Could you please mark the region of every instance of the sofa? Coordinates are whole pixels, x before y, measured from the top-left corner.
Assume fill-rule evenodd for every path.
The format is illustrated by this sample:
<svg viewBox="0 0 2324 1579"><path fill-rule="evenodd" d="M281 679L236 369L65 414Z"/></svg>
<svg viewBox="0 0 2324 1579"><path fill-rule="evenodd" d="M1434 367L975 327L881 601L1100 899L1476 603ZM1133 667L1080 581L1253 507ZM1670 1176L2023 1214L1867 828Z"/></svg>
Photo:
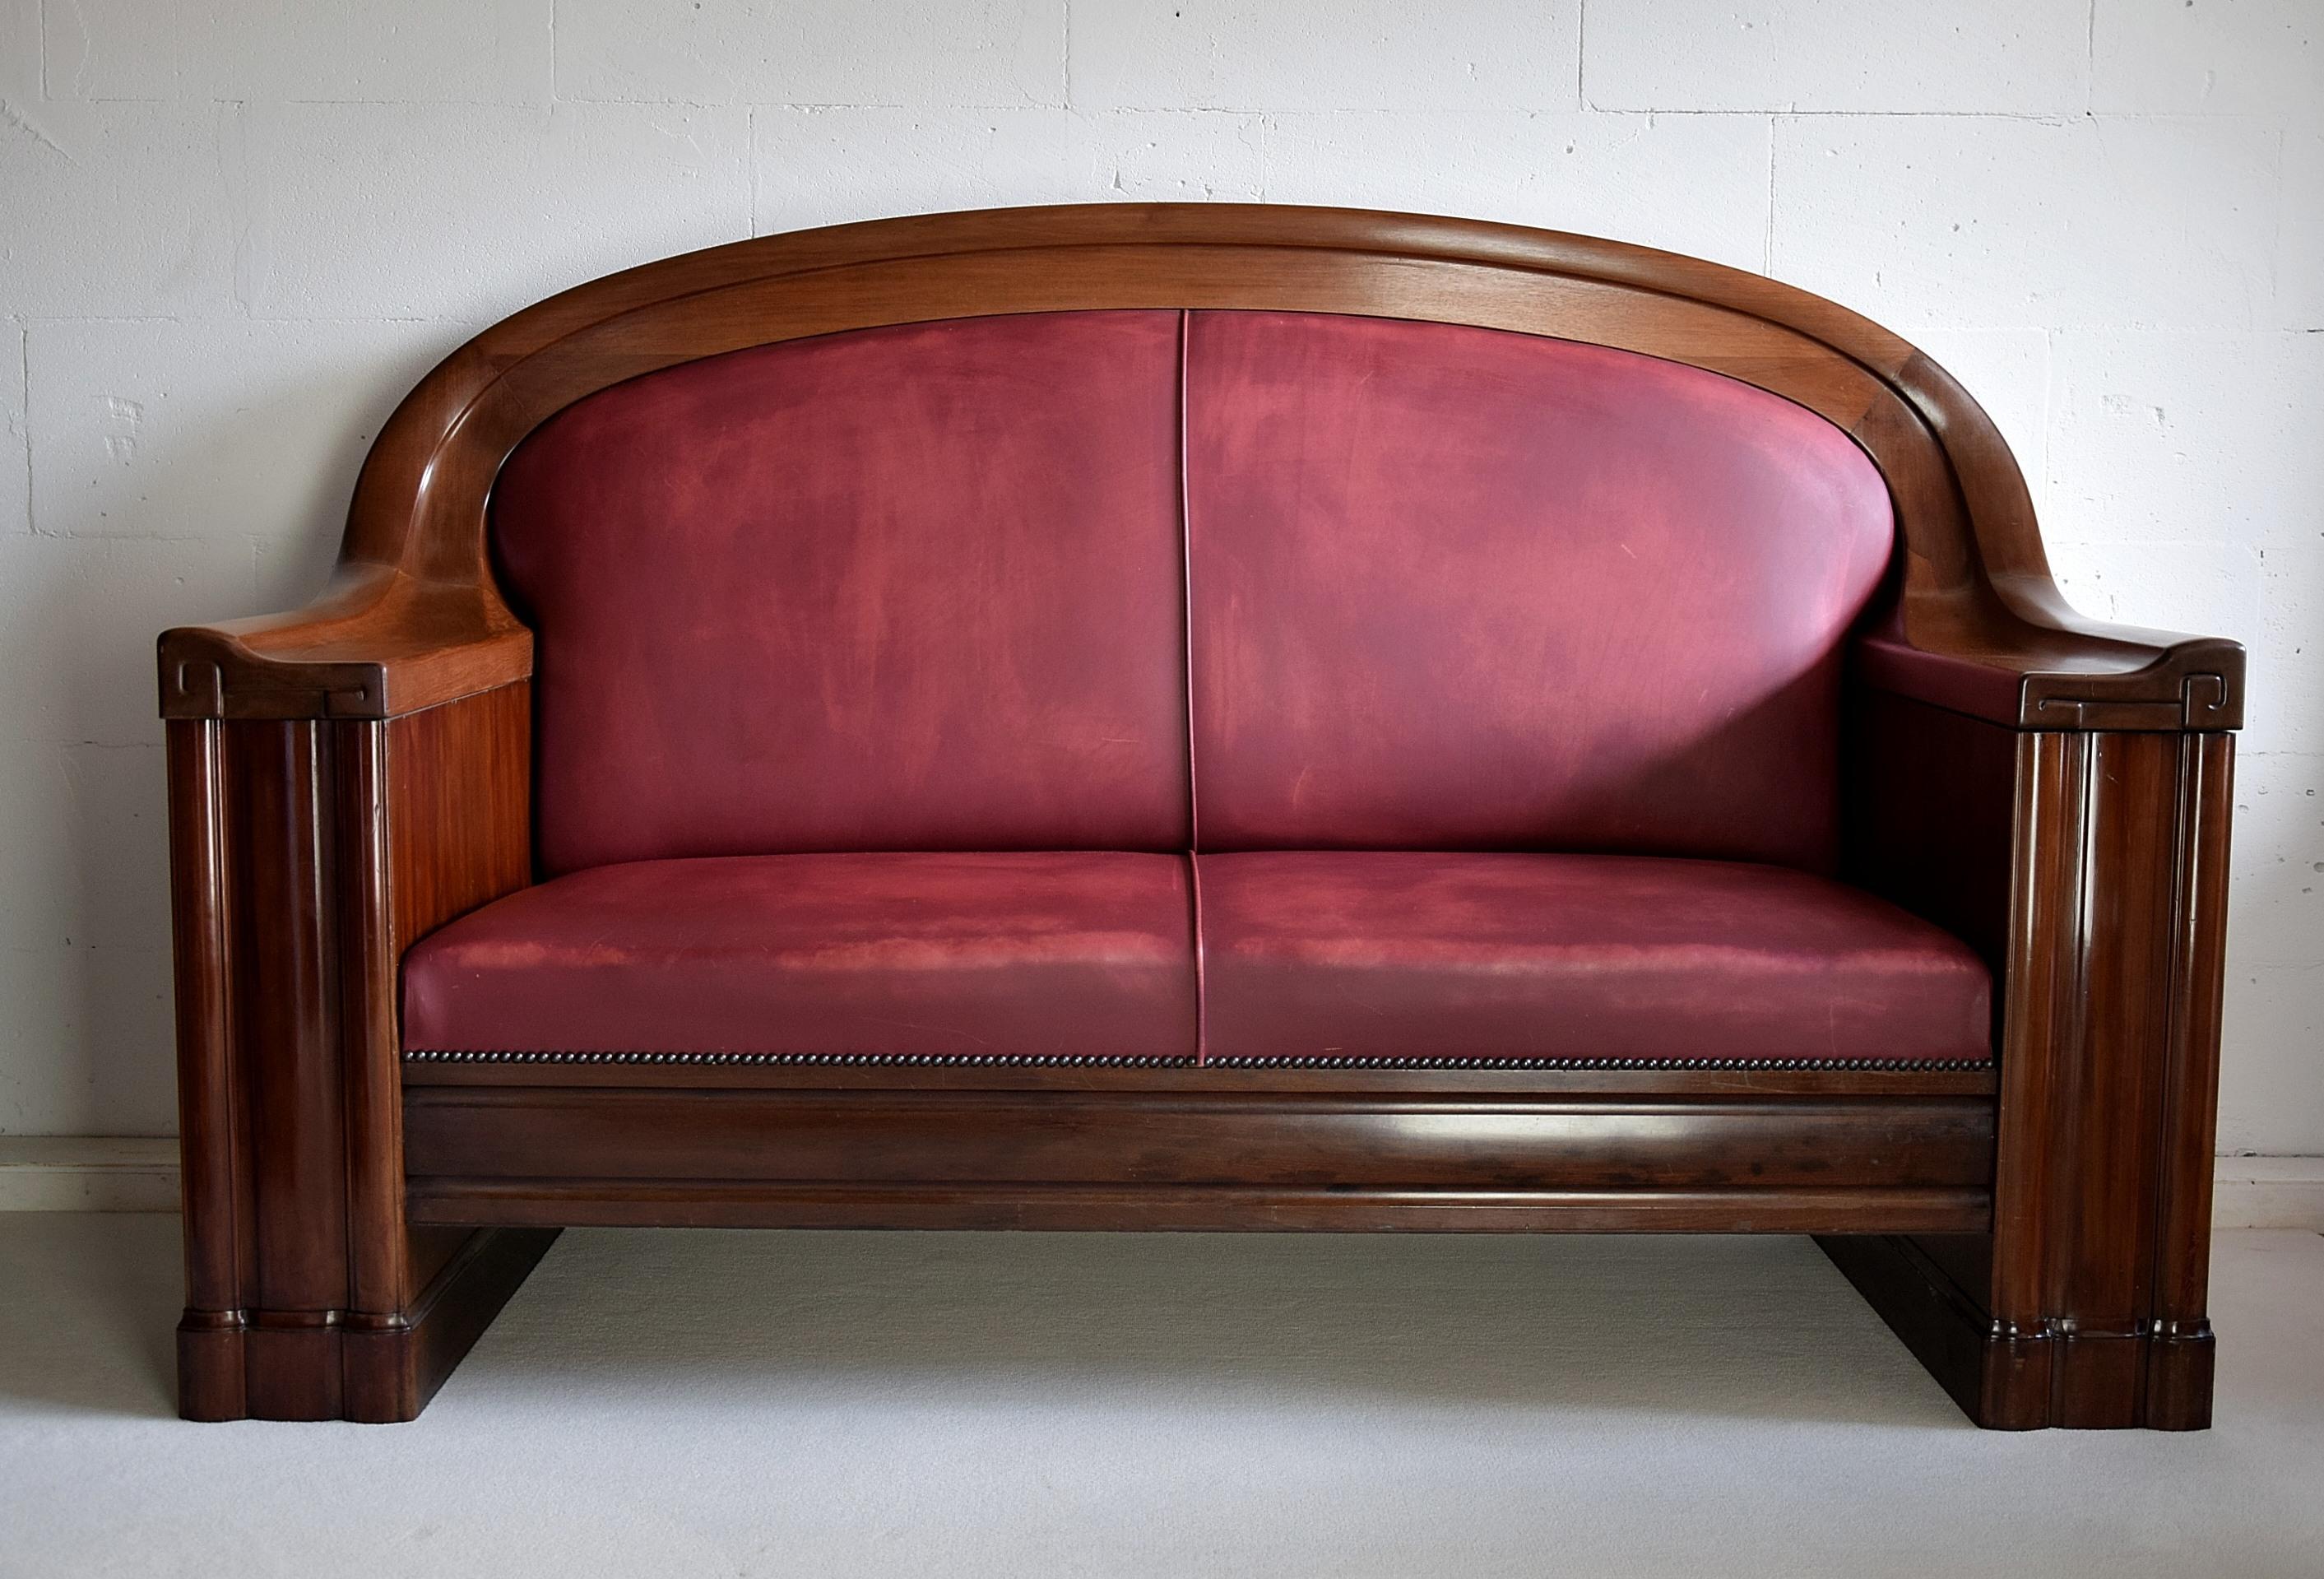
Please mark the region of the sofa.
<svg viewBox="0 0 2324 1579"><path fill-rule="evenodd" d="M1925 355L1847 309L1753 274L1613 242L1452 219L1292 207L1134 204L931 215L750 240L613 274L516 313L448 356L397 409L364 465L333 581L304 611L163 633L189 1296L178 1350L187 1417L410 1419L566 1225L1808 1233L1979 1425L2199 1427L2210 1419L2207 1256L2237 646L2084 621L2054 591L2020 471L1978 404Z"/></svg>

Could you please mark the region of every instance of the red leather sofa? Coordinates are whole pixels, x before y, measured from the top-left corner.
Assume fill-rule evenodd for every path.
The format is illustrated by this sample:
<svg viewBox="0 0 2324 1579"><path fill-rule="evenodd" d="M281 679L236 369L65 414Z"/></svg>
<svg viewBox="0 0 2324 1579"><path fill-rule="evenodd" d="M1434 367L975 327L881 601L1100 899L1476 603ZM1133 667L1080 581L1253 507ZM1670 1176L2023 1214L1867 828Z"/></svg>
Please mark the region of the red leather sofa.
<svg viewBox="0 0 2324 1579"><path fill-rule="evenodd" d="M941 216L751 241L598 281L514 317L456 353L405 402L365 466L334 587L301 614L167 633L190 1299L180 1345L189 1417L408 1418L567 1223L1205 1228L1686 1229L1812 1232L1975 1417L1988 1425L2202 1425L2210 1394L2203 1288L2230 749L2242 673L2233 643L2089 626L2056 601L2016 469L1974 402L1913 349L1839 308L1755 277L1619 245L1452 221L1305 209L1131 206Z"/></svg>

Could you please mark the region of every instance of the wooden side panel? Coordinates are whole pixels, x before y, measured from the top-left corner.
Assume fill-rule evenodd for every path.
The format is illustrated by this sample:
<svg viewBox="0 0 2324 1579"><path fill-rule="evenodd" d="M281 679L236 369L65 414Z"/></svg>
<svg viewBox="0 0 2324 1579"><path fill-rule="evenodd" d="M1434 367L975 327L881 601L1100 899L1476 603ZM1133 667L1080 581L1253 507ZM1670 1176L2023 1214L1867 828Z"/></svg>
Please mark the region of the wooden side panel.
<svg viewBox="0 0 2324 1579"><path fill-rule="evenodd" d="M2193 1426L2208 1422L2210 1338L2204 1297L2224 938L2224 866L2231 785L2231 736L2116 734L2028 736L2025 750L2029 808L2024 954L2051 992L2014 1015L2004 1076L1994 1316L2017 1334L2039 1334L2052 1349L2049 1414L2054 1424ZM2150 1372L2161 1368L2164 1390L2150 1398Z"/></svg>
<svg viewBox="0 0 2324 1579"><path fill-rule="evenodd" d="M2015 743L2013 858L1993 1230L1987 1241L1868 1241L1828 1245L1837 1261L1985 1425L2197 1428L2209 1422L2212 1347L2206 1302L2233 737L2221 733L2059 732L2022 734Z"/></svg>
<svg viewBox="0 0 2324 1579"><path fill-rule="evenodd" d="M1934 922L1970 944L2000 979L2006 972L2010 935L2014 796L2018 734L2006 727L1880 690L1851 690L1844 719L1843 873L1849 881Z"/></svg>
<svg viewBox="0 0 2324 1579"><path fill-rule="evenodd" d="M1994 973L1996 1046L2015 980L2010 966L2015 803L2019 734L2010 728L1889 692L1859 687L1848 693L1843 735L1843 877L1941 926L1972 946ZM1946 1312L1975 1311L1981 1327L1991 1296L1992 1235L1983 1232L1899 1241L1887 1248L1902 1260L1887 1275L1941 1284ZM1860 1246L1843 1267L1863 1266L1867 1253ZM1947 1336L1947 1352L1958 1353L1964 1341Z"/></svg>
<svg viewBox="0 0 2324 1579"><path fill-rule="evenodd" d="M480 1234L407 1225L396 1012L396 859L391 835L391 725L374 720L172 721L169 733L189 1302L180 1340L181 1411L191 1418L400 1419L414 1415L462 1347L443 1334L480 1326L548 1242L540 1232ZM440 860L413 903L422 910L500 882L510 863L463 877L457 861ZM521 882L521 776L516 810L465 819L451 807L434 824L469 842L513 826ZM454 731L431 769L441 781L509 790L506 772L460 774ZM521 698L479 706L493 739L522 738Z"/></svg>
<svg viewBox="0 0 2324 1579"><path fill-rule="evenodd" d="M387 722L384 795L392 871L391 944L397 954L442 924L530 882L530 684L526 681Z"/></svg>
<svg viewBox="0 0 2324 1579"><path fill-rule="evenodd" d="M394 1166L399 1200L402 1181L398 968L404 951L430 930L530 882L530 684L526 681L385 722L382 780L387 931L369 957L383 965L382 1010L374 1032L395 1069ZM394 1308L420 1302L434 1279L466 1249L466 1231L416 1225L397 1237L402 1251Z"/></svg>

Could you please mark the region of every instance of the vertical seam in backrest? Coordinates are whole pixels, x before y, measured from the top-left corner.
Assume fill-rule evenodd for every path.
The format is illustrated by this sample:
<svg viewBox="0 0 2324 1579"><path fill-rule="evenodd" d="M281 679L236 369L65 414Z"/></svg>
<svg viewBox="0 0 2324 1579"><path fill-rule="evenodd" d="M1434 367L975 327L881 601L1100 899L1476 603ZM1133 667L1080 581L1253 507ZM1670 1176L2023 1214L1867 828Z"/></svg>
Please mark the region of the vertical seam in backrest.
<svg viewBox="0 0 2324 1579"><path fill-rule="evenodd" d="M1191 497L1189 469L1188 368L1192 309L1182 309L1179 315L1177 372L1177 445L1184 649L1185 699L1187 750L1188 838L1187 858L1195 995L1195 1054L1198 1064L1207 1060L1207 996L1199 861L1199 798L1195 753L1194 625L1192 599Z"/></svg>

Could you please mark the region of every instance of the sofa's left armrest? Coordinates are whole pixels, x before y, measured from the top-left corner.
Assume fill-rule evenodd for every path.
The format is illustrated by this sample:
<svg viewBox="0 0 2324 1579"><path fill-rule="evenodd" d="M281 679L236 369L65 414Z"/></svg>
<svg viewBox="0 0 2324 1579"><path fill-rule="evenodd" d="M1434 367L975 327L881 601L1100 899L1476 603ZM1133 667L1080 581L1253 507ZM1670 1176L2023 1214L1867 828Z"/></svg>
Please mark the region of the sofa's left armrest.
<svg viewBox="0 0 2324 1579"><path fill-rule="evenodd" d="M350 561L341 565L321 598L295 612L168 630L159 640L161 714L170 719L383 718L410 713L524 679L531 673L532 635L475 586L422 580L389 567Z"/></svg>

